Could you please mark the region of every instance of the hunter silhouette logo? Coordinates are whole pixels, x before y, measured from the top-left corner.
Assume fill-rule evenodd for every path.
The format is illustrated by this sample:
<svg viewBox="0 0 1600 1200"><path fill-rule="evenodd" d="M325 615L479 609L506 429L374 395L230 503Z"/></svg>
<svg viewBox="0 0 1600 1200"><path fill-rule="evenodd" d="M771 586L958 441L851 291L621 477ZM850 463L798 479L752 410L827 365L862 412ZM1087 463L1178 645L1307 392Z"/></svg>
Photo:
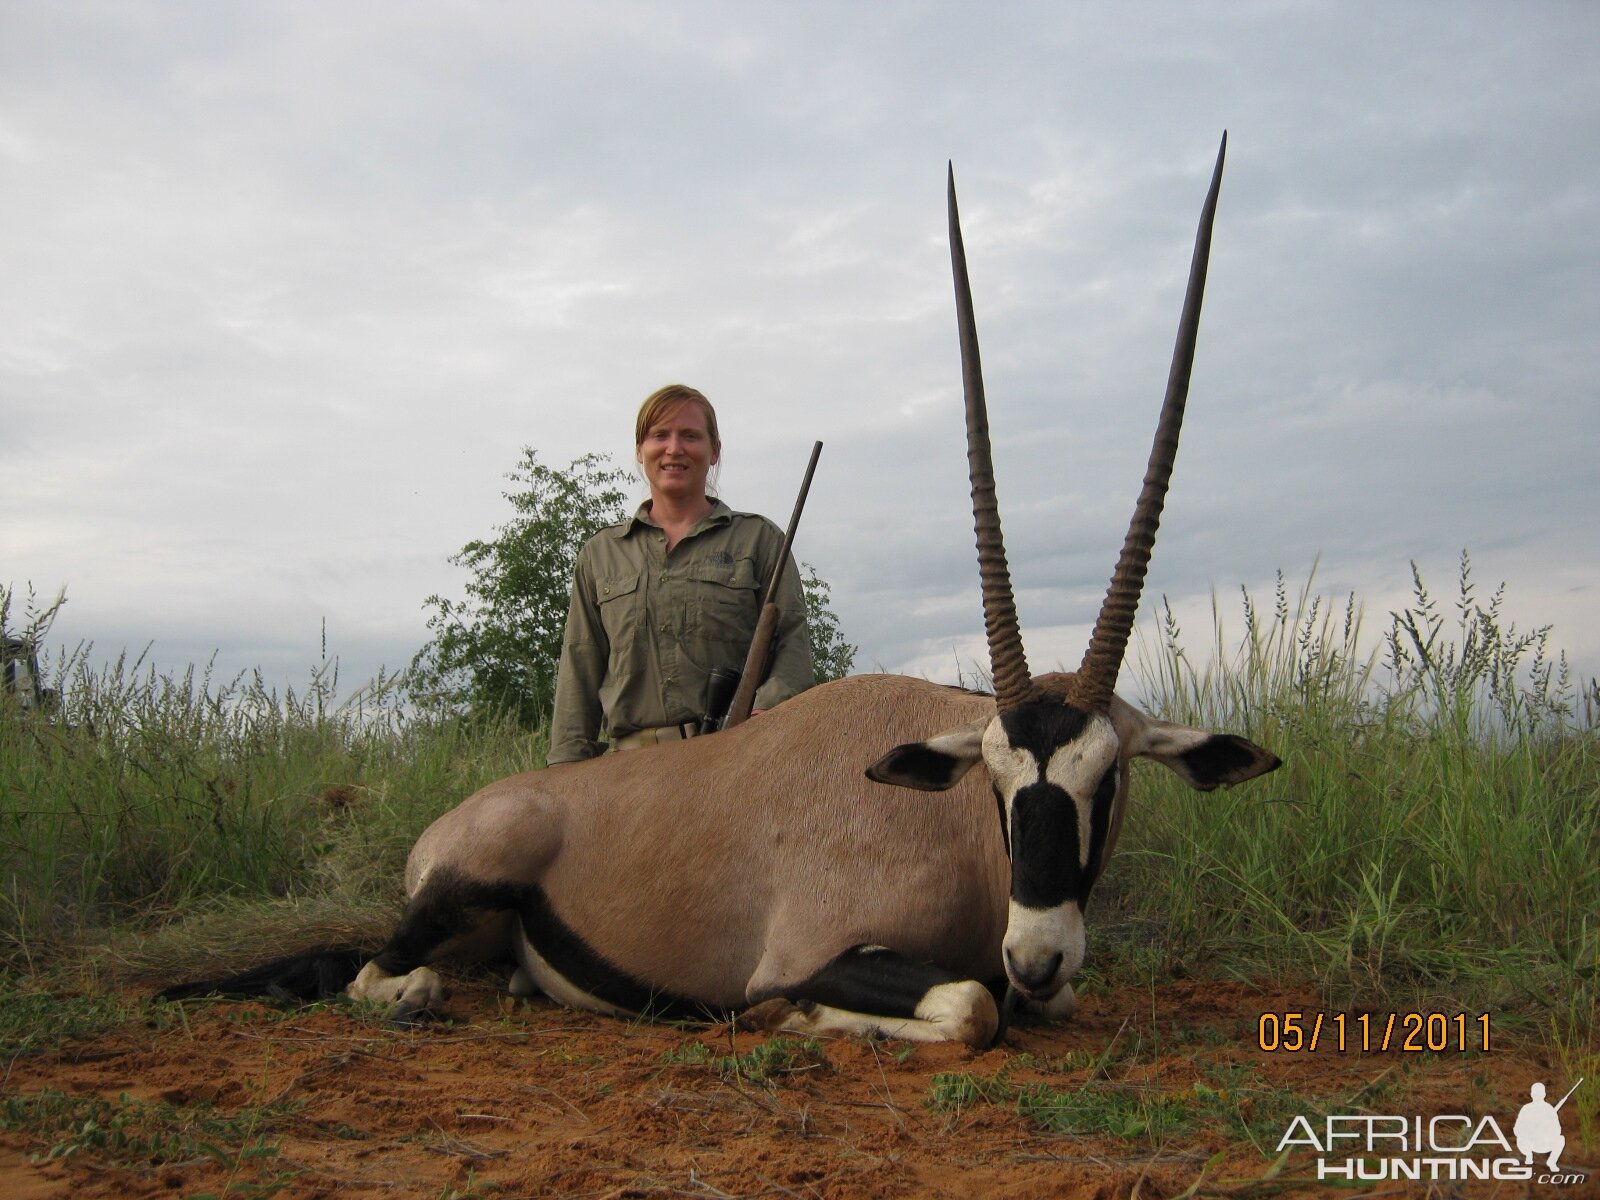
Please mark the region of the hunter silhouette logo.
<svg viewBox="0 0 1600 1200"><path fill-rule="evenodd" d="M1413 1180L1515 1180L1559 1186L1585 1183L1587 1176L1583 1172L1561 1171L1558 1163L1566 1145L1559 1110L1584 1081L1581 1077L1554 1106L1546 1101L1546 1084L1535 1081L1529 1089L1530 1100L1519 1111L1508 1138L1493 1115L1442 1114L1431 1117L1399 1115L1343 1114L1324 1116L1320 1127L1304 1116L1294 1117L1278 1145L1278 1153L1301 1146L1317 1153L1317 1178L1367 1182Z"/></svg>
<svg viewBox="0 0 1600 1200"><path fill-rule="evenodd" d="M1530 1102L1522 1107L1516 1119L1513 1129L1518 1151L1524 1155L1527 1163L1531 1165L1535 1155L1548 1155L1547 1166L1551 1173L1557 1170L1559 1157L1565 1146L1565 1138L1562 1132L1559 1110L1583 1081L1582 1077L1554 1107L1545 1101L1546 1089L1544 1082L1535 1082L1530 1089Z"/></svg>

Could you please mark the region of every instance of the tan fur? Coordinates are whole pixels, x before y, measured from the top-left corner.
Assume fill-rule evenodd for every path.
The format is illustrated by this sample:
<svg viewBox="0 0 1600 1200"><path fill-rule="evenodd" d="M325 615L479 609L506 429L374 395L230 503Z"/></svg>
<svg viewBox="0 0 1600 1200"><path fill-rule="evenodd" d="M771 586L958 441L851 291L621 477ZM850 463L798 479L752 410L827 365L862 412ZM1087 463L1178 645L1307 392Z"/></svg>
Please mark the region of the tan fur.
<svg viewBox="0 0 1600 1200"><path fill-rule="evenodd" d="M946 793L926 793L872 783L862 772L883 750L994 713L993 699L908 678L882 675L852 677L812 689L742 726L713 736L527 773L490 785L435 822L415 846L406 872L409 895L431 870L448 865L479 881L539 884L560 916L596 951L646 985L732 1007L780 992L856 944L887 944L903 955L983 979L998 973L1010 871L986 774L978 771Z"/></svg>
<svg viewBox="0 0 1600 1200"><path fill-rule="evenodd" d="M992 719L994 699L901 676L867 675L821 685L732 731L533 772L493 783L435 822L418 841L407 867L408 895L435 869L446 866L480 882L539 885L557 913L593 950L647 986L729 1008L779 995L854 945L881 945L969 978L990 979L1000 974L1011 874L987 770L974 770L946 792L927 792L869 782L863 770L887 750ZM1130 756L1185 747L1209 734L1154 720L1116 698L1110 713L1121 747L1122 771L1105 853L1108 860L1125 812ZM1038 680L1049 693L1070 685L1071 675L1046 675ZM536 966L521 946L524 969Z"/></svg>

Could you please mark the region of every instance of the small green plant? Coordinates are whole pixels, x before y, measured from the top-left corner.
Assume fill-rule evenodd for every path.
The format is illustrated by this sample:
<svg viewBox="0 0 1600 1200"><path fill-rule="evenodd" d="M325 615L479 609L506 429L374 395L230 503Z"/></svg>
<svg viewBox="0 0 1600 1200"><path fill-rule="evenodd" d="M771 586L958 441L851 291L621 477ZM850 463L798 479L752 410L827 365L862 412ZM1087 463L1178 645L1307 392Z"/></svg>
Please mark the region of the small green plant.
<svg viewBox="0 0 1600 1200"><path fill-rule="evenodd" d="M1191 1093L1162 1091L1138 1086L1097 1083L1074 1089L1058 1089L1044 1085L1029 1085L1018 1090L1014 1100L1016 1110L1040 1129L1051 1132L1109 1135L1128 1140L1144 1139L1158 1144L1190 1125L1196 1098Z"/></svg>
<svg viewBox="0 0 1600 1200"><path fill-rule="evenodd" d="M480 1181L473 1169L469 1167L466 1172L467 1178L462 1185L447 1184L442 1188L437 1200L479 1200L493 1192L499 1190L501 1185L492 1181Z"/></svg>
<svg viewBox="0 0 1600 1200"><path fill-rule="evenodd" d="M779 1037L760 1044L745 1054L733 1057L731 1065L735 1074L746 1079L765 1082L777 1076L817 1070L829 1066L820 1042L814 1039L802 1041Z"/></svg>
<svg viewBox="0 0 1600 1200"><path fill-rule="evenodd" d="M50 1049L67 1040L90 1037L124 1023L132 1014L118 997L108 992L92 992L76 995L40 987L41 979L0 971L0 1059Z"/></svg>
<svg viewBox="0 0 1600 1200"><path fill-rule="evenodd" d="M264 1175L248 1180L239 1179L236 1173L231 1175L222 1192L196 1192L189 1200L264 1200L277 1195L292 1184L299 1177L300 1171L286 1171L273 1175Z"/></svg>
<svg viewBox="0 0 1600 1200"><path fill-rule="evenodd" d="M948 1112L962 1112L979 1104L1008 1105L1015 1100L1018 1090L1005 1079L1007 1072L1003 1069L992 1076L985 1077L968 1072L936 1074L932 1081L927 1105L935 1111Z"/></svg>
<svg viewBox="0 0 1600 1200"><path fill-rule="evenodd" d="M716 1062L716 1054L703 1043L698 1041L666 1050L658 1057L661 1064L668 1065L703 1066Z"/></svg>
<svg viewBox="0 0 1600 1200"><path fill-rule="evenodd" d="M1009 1064L989 1077L966 1072L935 1075L926 1104L936 1111L961 1112L980 1104L1013 1110L1040 1129L1058 1133L1088 1133L1117 1136L1131 1141L1148 1135L1158 1141L1184 1124L1189 1101L1183 1094L1164 1092L1149 1087L1094 1078L1076 1087L1064 1088L1045 1083L1015 1083L1010 1077L1016 1064Z"/></svg>
<svg viewBox="0 0 1600 1200"><path fill-rule="evenodd" d="M820 1042L814 1039L802 1041L780 1036L758 1045L743 1054L719 1055L699 1041L663 1052L658 1060L665 1065L707 1066L729 1080L763 1083L770 1083L777 1077L829 1068L829 1064Z"/></svg>
<svg viewBox="0 0 1600 1200"><path fill-rule="evenodd" d="M215 1160L231 1170L229 1195L269 1195L286 1185L293 1173L265 1175L258 1169L255 1178L242 1182L238 1178L246 1164L260 1168L277 1155L280 1143L268 1137L302 1106L299 1101L253 1106L229 1115L202 1101L182 1106L139 1100L124 1093L114 1102L98 1096L74 1096L51 1088L29 1095L13 1095L0 1100L0 1130L23 1133L33 1141L38 1157L48 1160L88 1157L103 1165L130 1167L185 1162L203 1158Z"/></svg>
<svg viewBox="0 0 1600 1200"><path fill-rule="evenodd" d="M1156 1146L1198 1127L1222 1127L1262 1148L1298 1113L1317 1114L1325 1111L1322 1102L1264 1084L1251 1069L1239 1067L1215 1067L1188 1086L1160 1086L1129 1075L1119 1079L1106 1078L1097 1067L1090 1069L1089 1077L1071 1086L1048 1082L1017 1083L1011 1079L1020 1065L1014 1062L989 1076L966 1073L938 1074L932 1082L926 1105L937 1112L962 1112L981 1104L1014 1111L1041 1131L1115 1137Z"/></svg>
<svg viewBox="0 0 1600 1200"><path fill-rule="evenodd" d="M1238 1136L1248 1140L1265 1156L1275 1148L1276 1142L1293 1117L1300 1114L1321 1115L1328 1111L1327 1103L1294 1091L1266 1083L1254 1069L1242 1065L1222 1063L1206 1068L1206 1081L1197 1081L1193 1085L1197 1103L1210 1122L1221 1121Z"/></svg>

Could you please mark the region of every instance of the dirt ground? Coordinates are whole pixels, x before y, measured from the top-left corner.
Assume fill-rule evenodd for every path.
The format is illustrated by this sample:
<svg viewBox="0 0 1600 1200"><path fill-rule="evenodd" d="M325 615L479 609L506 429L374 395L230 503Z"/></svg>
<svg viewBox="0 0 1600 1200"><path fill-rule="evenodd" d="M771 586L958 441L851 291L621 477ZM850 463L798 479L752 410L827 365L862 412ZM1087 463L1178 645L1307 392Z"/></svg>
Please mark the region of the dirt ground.
<svg viewBox="0 0 1600 1200"><path fill-rule="evenodd" d="M258 1132L276 1155L202 1149L167 1155L165 1164L105 1145L106 1134L73 1126L78 1151L52 1160L43 1156L71 1139L9 1124L0 1137L0 1197L343 1196L805 1197L838 1200L923 1196L961 1198L1171 1198L1183 1195L1600 1196L1600 1162L1569 1119L1562 1168L1587 1180L1562 1186L1522 1183L1318 1185L1312 1150L1275 1151L1293 1112L1493 1113L1507 1134L1533 1080L1565 1088L1561 1065L1497 1029L1491 1053L1339 1052L1326 1043L1316 1054L1264 1053L1256 1044L1261 1013L1317 1010L1309 995L1230 984L1181 982L1149 990L1107 990L1085 996L1071 1023L1015 1028L991 1051L847 1040L800 1049L765 1080L750 1052L771 1040L759 1034L620 1021L503 997L489 979L452 980L447 1022L395 1029L363 1013L324 1008L288 1014L261 1005L212 1002L152 1009L146 1022L6 1063L0 1094L7 1104L51 1090L177 1114L199 1110L228 1115L275 1105ZM1101 1127L1042 1128L1005 1089L1039 1085L1133 1104L1167 1096L1186 1117L1176 1128L1142 1128L1113 1113ZM960 1097L944 1074L991 1082L994 1092Z"/></svg>

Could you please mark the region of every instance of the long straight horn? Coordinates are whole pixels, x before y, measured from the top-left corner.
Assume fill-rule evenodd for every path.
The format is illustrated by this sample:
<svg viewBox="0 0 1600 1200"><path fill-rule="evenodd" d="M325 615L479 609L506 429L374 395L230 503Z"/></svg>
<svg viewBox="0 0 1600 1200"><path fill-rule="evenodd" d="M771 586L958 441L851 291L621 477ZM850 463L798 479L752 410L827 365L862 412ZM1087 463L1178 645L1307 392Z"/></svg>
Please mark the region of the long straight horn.
<svg viewBox="0 0 1600 1200"><path fill-rule="evenodd" d="M948 191L949 234L955 290L966 409L969 471L985 619L997 705L1002 712L1023 704L1037 695L1024 653L1000 526L978 342L951 164Z"/></svg>
<svg viewBox="0 0 1600 1200"><path fill-rule="evenodd" d="M1142 489L1125 542L1078 674L1074 700L1082 707L1101 711L1109 705L1131 631L1175 458L1194 356L1216 206L1223 169L1227 140L1224 133L1202 213L1164 402Z"/></svg>

